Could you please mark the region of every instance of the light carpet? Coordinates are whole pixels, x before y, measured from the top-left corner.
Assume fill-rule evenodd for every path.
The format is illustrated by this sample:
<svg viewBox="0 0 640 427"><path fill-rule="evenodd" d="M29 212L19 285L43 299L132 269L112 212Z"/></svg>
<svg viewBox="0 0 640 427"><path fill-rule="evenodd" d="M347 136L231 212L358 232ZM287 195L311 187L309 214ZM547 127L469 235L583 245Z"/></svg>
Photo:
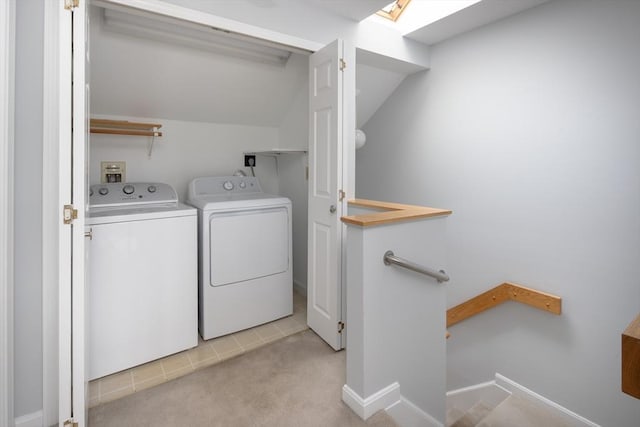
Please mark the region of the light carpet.
<svg viewBox="0 0 640 427"><path fill-rule="evenodd" d="M115 426L208 426L241 427L248 426L307 427L324 426L349 427L354 426L395 427L393 420L383 411L376 414L365 423L341 401L341 389L345 382L345 351L336 352L311 331L307 330L251 352L169 382L93 408L89 412L89 423L90 427Z"/></svg>

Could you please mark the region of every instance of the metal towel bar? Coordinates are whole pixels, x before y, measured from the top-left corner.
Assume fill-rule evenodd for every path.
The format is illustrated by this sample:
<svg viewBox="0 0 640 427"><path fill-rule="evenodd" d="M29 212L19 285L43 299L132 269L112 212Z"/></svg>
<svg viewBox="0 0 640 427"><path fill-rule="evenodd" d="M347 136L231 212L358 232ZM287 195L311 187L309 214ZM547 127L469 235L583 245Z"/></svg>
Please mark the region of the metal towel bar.
<svg viewBox="0 0 640 427"><path fill-rule="evenodd" d="M407 269L432 277L436 279L440 283L449 281L449 277L444 270L437 271L414 263L405 259L395 256L391 249L384 253L383 261L385 265L389 265L394 264Z"/></svg>

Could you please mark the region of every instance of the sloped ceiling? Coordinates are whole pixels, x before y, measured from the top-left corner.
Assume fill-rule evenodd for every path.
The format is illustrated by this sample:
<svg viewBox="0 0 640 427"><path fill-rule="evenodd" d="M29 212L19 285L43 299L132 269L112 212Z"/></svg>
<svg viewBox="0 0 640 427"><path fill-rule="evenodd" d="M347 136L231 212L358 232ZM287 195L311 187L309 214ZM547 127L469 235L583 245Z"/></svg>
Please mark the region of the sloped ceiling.
<svg viewBox="0 0 640 427"><path fill-rule="evenodd" d="M293 53L285 67L274 66L220 55L199 49L106 31L102 22L103 9L92 7L90 36L91 62L90 84L91 90L91 113L100 114L162 118L181 120L271 126L279 126L285 113L298 92L307 90L307 56Z"/></svg>
<svg viewBox="0 0 640 427"><path fill-rule="evenodd" d="M406 75L402 73L382 68L369 65L365 62L361 62L358 58L356 73L356 118L357 128L362 128L404 79Z"/></svg>
<svg viewBox="0 0 640 427"><path fill-rule="evenodd" d="M427 45L432 45L454 36L515 14L549 1L550 0L484 0L466 8L405 35L405 37L418 41Z"/></svg>
<svg viewBox="0 0 640 427"><path fill-rule="evenodd" d="M280 67L224 56L200 49L106 30L103 24L103 9L93 6L91 10L90 42L91 50L91 113L97 114L174 119L179 120L267 126L278 127L299 93L308 90L307 56L293 53L285 67ZM279 19L300 20L301 25L313 26L313 16L332 15L341 19L358 21L372 14L390 0L215 0L164 0L171 3L205 11L241 21L253 19L255 25ZM434 43L545 2L546 0L484 0L475 5L406 35L410 38L426 44ZM380 66L375 62L361 61L359 55L357 73L357 126L363 126L410 71L406 69Z"/></svg>
<svg viewBox="0 0 640 427"><path fill-rule="evenodd" d="M104 25L104 9L92 6L90 31L91 61L90 83L91 87L91 113L95 115L107 115L160 118L179 120L279 127L297 95L308 90L308 56L293 53L284 68L226 56L197 48L112 31ZM373 65L370 61L362 61L358 55L357 79L357 126L362 127L405 77L407 73Z"/></svg>

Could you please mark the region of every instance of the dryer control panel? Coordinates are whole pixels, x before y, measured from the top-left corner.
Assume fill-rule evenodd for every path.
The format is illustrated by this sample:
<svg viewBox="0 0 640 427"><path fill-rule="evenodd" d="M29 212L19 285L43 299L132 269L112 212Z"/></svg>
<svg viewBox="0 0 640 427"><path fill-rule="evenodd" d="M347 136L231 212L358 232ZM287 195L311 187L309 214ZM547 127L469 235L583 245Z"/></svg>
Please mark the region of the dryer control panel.
<svg viewBox="0 0 640 427"><path fill-rule="evenodd" d="M178 203L178 199L176 191L169 184L161 183L105 183L92 185L90 191L89 203L90 207L97 207L124 206L154 204Z"/></svg>
<svg viewBox="0 0 640 427"><path fill-rule="evenodd" d="M256 177L240 176L218 176L214 177L205 177L197 178L190 182L189 187L189 199L193 199L198 196L209 195L232 194L261 193L262 190Z"/></svg>

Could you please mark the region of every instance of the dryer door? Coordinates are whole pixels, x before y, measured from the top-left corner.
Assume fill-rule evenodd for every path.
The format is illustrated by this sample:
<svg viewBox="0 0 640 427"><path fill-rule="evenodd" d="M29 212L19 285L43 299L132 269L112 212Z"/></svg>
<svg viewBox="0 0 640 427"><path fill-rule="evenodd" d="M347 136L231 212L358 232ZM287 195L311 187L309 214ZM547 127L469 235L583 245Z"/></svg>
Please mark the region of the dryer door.
<svg viewBox="0 0 640 427"><path fill-rule="evenodd" d="M284 207L244 211L212 213L209 218L210 270L210 286L216 286L227 285L285 272L289 266L289 222L288 210Z"/></svg>

